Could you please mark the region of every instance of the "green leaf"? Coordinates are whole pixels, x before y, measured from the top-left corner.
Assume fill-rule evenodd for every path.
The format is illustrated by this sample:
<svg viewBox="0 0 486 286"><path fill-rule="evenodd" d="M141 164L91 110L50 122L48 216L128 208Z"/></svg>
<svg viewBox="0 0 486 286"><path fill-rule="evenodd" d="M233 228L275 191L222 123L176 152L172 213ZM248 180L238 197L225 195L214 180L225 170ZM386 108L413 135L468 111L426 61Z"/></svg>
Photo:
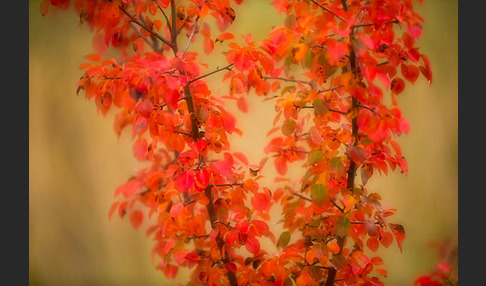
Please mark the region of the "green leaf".
<svg viewBox="0 0 486 286"><path fill-rule="evenodd" d="M288 244L290 242L291 234L289 231L282 232L277 242L277 247L280 247L285 248Z"/></svg>
<svg viewBox="0 0 486 286"><path fill-rule="evenodd" d="M347 216L342 216L337 220L336 227L336 235L343 237L347 234L350 228L351 224L349 218L345 217Z"/></svg>
<svg viewBox="0 0 486 286"><path fill-rule="evenodd" d="M292 86L287 86L282 89L281 92L281 96L282 96L287 92L289 92L295 88L295 85L290 85Z"/></svg>
<svg viewBox="0 0 486 286"><path fill-rule="evenodd" d="M312 174L312 171L311 170L307 170L307 171L304 176L303 179L301 188L304 189L306 185L307 181L308 181Z"/></svg>
<svg viewBox="0 0 486 286"><path fill-rule="evenodd" d="M321 116L328 112L328 109L325 105L323 100L319 98L315 99L314 98L313 104L315 113L317 116Z"/></svg>
<svg viewBox="0 0 486 286"><path fill-rule="evenodd" d="M310 166L315 165L324 155L322 151L315 149L309 152L307 160L307 165Z"/></svg>
<svg viewBox="0 0 486 286"><path fill-rule="evenodd" d="M292 136L293 132L295 131L296 123L294 120L290 119L289 119L282 125L281 130L284 135L288 137L288 136Z"/></svg>
<svg viewBox="0 0 486 286"><path fill-rule="evenodd" d="M320 184L316 184L311 187L310 195L313 203L314 203L319 206L322 206L327 200L328 196L327 189L324 185Z"/></svg>

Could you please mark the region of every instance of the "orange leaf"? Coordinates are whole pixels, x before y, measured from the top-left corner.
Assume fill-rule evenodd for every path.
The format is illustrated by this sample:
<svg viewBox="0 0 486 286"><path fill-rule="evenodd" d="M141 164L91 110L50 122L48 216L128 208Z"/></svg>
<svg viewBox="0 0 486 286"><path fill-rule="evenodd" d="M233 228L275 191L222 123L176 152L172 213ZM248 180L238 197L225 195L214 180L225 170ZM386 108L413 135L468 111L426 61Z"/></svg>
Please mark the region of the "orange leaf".
<svg viewBox="0 0 486 286"><path fill-rule="evenodd" d="M93 64L91 63L82 63L79 67L80 70L87 69L93 67Z"/></svg>
<svg viewBox="0 0 486 286"><path fill-rule="evenodd" d="M384 232L380 239L380 243L386 248L390 246L393 241L393 237L392 233L385 231L387 232Z"/></svg>
<svg viewBox="0 0 486 286"><path fill-rule="evenodd" d="M82 58L84 58L91 61L98 62L100 61L100 56L97 54L89 54L87 55L86 55Z"/></svg>
<svg viewBox="0 0 486 286"><path fill-rule="evenodd" d="M328 245L329 252L330 251L334 254L338 254L340 249L339 245L337 244L339 243L333 242Z"/></svg>
<svg viewBox="0 0 486 286"><path fill-rule="evenodd" d="M136 229L138 229L142 223L143 221L143 212L139 210L135 210L130 213L130 217L129 215L131 225Z"/></svg>
<svg viewBox="0 0 486 286"><path fill-rule="evenodd" d="M233 34L231 33L225 32L227 33L223 33L216 38L216 43L217 41L224 42L222 41L227 40L234 39L235 38Z"/></svg>

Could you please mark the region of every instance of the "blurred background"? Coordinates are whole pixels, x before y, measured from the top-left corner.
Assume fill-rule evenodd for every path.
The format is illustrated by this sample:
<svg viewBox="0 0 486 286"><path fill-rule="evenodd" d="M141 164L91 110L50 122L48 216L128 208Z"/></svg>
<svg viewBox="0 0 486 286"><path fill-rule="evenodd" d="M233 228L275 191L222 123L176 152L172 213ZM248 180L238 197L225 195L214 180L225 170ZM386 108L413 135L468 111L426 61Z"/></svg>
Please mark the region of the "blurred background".
<svg viewBox="0 0 486 286"><path fill-rule="evenodd" d="M132 157L130 137L125 132L118 139L112 129L114 113L108 113L106 118L97 113L94 103L75 93L76 84L82 73L77 67L84 62L83 56L93 52L91 36L86 27L80 28L75 13L52 11L44 18L39 11L40 0L29 1L29 274L30 285L171 285L188 278L179 274L180 281L166 281L162 273L156 270L150 259L152 241L145 237L143 227L136 232L127 221L114 216L109 222L108 211L114 197L114 190L142 165ZM399 100L404 116L410 121L411 133L398 139L409 164L409 174L392 173L389 177L376 175L368 182L368 188L383 195L383 205L399 209L392 221L404 225L407 235L401 254L396 244L380 251L389 274L385 281L387 285L412 285L416 277L433 270L440 257L431 245L440 241L447 241L453 245L457 243L458 225L458 0L426 0L416 8L426 20L418 47L431 58L434 79L431 87L422 76L413 86L408 85ZM233 148L248 154L251 163L257 164L264 155L263 148L267 141L265 135L270 128L274 113L271 100L261 104L261 98L254 97L249 103L250 114L242 114L232 108L239 119L240 128L246 132L242 137L232 139ZM233 30L236 35L251 32L255 40L262 40L275 23L279 23L279 16L266 1L247 0L239 8Z"/></svg>

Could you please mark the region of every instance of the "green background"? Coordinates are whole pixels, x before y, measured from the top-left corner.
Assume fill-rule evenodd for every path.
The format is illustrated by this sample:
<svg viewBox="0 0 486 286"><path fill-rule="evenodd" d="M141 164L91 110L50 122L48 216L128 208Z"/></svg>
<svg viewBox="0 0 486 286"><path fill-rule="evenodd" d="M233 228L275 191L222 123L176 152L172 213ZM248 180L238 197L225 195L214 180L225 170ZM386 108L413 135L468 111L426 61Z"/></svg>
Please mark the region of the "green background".
<svg viewBox="0 0 486 286"><path fill-rule="evenodd" d="M78 19L72 10L65 12L54 11L43 18L39 11L40 1L29 1L29 271L30 285L171 285L187 279L183 271L176 281L166 281L162 273L156 270L150 259L152 241L145 237L144 230L133 230L128 221L115 217L109 222L107 213L112 202L115 188L126 180L141 164L132 158L130 136L125 132L118 139L112 129L114 114L109 112L105 119L97 113L94 103L86 100L82 94L76 97L75 88L82 71L77 68L84 61L83 56L92 52L91 35L86 27L78 28ZM453 245L457 244L458 227L458 2L451 0L426 0L416 8L426 20L418 45L431 59L434 79L431 86L421 76L413 86L408 85L399 99L403 114L410 122L411 130L409 134L398 139L409 164L409 174L392 173L388 176L374 175L368 184L368 188L383 195L383 205L399 209L391 220L404 225L407 236L401 254L395 243L378 253L384 257L389 276L384 281L389 285L411 285L418 275L432 271L438 261L438 255L431 246L434 242L447 240ZM251 163L257 163L264 155L262 148L268 142L265 136L273 118L272 101L261 103L261 98L255 98L249 102L250 114L240 114L232 107L245 134L241 137L231 139L234 148L248 154ZM280 19L269 1L246 0L237 12L233 30L235 34L252 33L255 40L261 40ZM208 63L214 65L213 58L208 58Z"/></svg>

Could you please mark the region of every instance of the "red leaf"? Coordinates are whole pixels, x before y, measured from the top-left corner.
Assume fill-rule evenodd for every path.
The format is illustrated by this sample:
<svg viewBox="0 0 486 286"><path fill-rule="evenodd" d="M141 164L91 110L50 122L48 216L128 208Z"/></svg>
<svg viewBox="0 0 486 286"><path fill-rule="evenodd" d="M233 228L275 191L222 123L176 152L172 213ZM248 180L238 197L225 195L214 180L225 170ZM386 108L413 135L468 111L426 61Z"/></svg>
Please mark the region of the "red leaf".
<svg viewBox="0 0 486 286"><path fill-rule="evenodd" d="M367 157L367 155L366 150L358 146L351 146L347 147L347 152L351 159L352 160L357 164L360 165L366 161Z"/></svg>
<svg viewBox="0 0 486 286"><path fill-rule="evenodd" d="M184 207L183 203L177 203L171 206L170 213L171 217L176 217L181 213L184 208Z"/></svg>
<svg viewBox="0 0 486 286"><path fill-rule="evenodd" d="M249 112L248 111L248 104L246 99L243 95L242 97L238 98L237 102L237 106L239 109L241 111L245 113Z"/></svg>
<svg viewBox="0 0 486 286"><path fill-rule="evenodd" d="M424 65L419 67L419 68L422 73L426 78L429 82L430 85L432 82L432 73L430 61L427 55L421 54L421 58L423 59L424 63Z"/></svg>
<svg viewBox="0 0 486 286"><path fill-rule="evenodd" d="M321 134L320 133L319 129L315 126L314 126L309 129L309 131L310 137L312 142L317 145L323 142L323 139Z"/></svg>
<svg viewBox="0 0 486 286"><path fill-rule="evenodd" d="M175 181L175 188L180 192L188 191L192 186L194 183L194 172L193 170L189 170L184 172L183 172L179 175Z"/></svg>
<svg viewBox="0 0 486 286"><path fill-rule="evenodd" d="M381 237L380 238L380 243L386 248L390 246L393 241L393 237L392 233L385 231Z"/></svg>
<svg viewBox="0 0 486 286"><path fill-rule="evenodd" d="M228 246L231 247L234 245L235 241L237 241L238 237L238 232L236 230L232 229L226 233L226 234L224 238L225 241Z"/></svg>
<svg viewBox="0 0 486 286"><path fill-rule="evenodd" d="M406 236L405 231L402 225L398 224L389 223L389 225L391 228L395 237L399 248L402 253L402 243L404 240Z"/></svg>
<svg viewBox="0 0 486 286"><path fill-rule="evenodd" d="M147 150L148 148L148 144L145 138L141 137L134 142L132 149L134 155L137 160L142 161L142 160L146 159Z"/></svg>
<svg viewBox="0 0 486 286"><path fill-rule="evenodd" d="M243 153L239 152L234 152L233 155L238 159L246 166L248 166L249 163L247 158Z"/></svg>
<svg viewBox="0 0 486 286"><path fill-rule="evenodd" d="M230 262L225 265L228 270L232 272L236 272L237 270L237 266L232 262Z"/></svg>
<svg viewBox="0 0 486 286"><path fill-rule="evenodd" d="M235 226L238 231L244 234L246 234L248 230L249 225L247 220L243 220L239 222L235 225Z"/></svg>
<svg viewBox="0 0 486 286"><path fill-rule="evenodd" d="M208 55L213 51L214 47L214 42L213 40L209 38L205 38L203 41L203 50L206 55Z"/></svg>
<svg viewBox="0 0 486 286"><path fill-rule="evenodd" d="M393 93L398 95L399 94L403 91L405 87L405 83L403 79L396 77L391 81L391 83L390 87Z"/></svg>
<svg viewBox="0 0 486 286"><path fill-rule="evenodd" d="M137 180L131 180L126 183L122 185L119 186L115 191L115 196L116 196L121 193L126 197L130 197L134 195L136 193L140 186L140 182Z"/></svg>
<svg viewBox="0 0 486 286"><path fill-rule="evenodd" d="M236 118L231 114L227 112L225 112L222 116L223 124L225 131L231 134L234 130L235 128Z"/></svg>
<svg viewBox="0 0 486 286"><path fill-rule="evenodd" d="M376 225L373 221L369 220L365 220L364 224L367 232L369 236L374 236L376 235L378 230Z"/></svg>
<svg viewBox="0 0 486 286"><path fill-rule="evenodd" d="M412 83L413 84L419 76L420 72L419 68L414 65L406 65L402 63L401 66L401 72L405 79Z"/></svg>
<svg viewBox="0 0 486 286"><path fill-rule="evenodd" d="M378 250L379 246L379 242L377 236L373 236L375 237L369 237L366 243L366 244L371 251L376 252Z"/></svg>
<svg viewBox="0 0 486 286"><path fill-rule="evenodd" d="M143 221L143 212L139 210L135 210L131 212L129 217L131 225L136 229L138 229L142 223Z"/></svg>
<svg viewBox="0 0 486 286"><path fill-rule="evenodd" d="M199 190L203 190L209 183L210 175L209 171L207 169L203 169L199 171L197 171L196 176L195 186L198 187Z"/></svg>
<svg viewBox="0 0 486 286"><path fill-rule="evenodd" d="M45 0L41 2L40 7L40 11L43 16L45 16L48 12L49 7L50 3L49 2L51 1L47 0Z"/></svg>
<svg viewBox="0 0 486 286"><path fill-rule="evenodd" d="M268 211L268 209L270 205L270 197L263 193L256 193L251 199L251 203L253 207L256 211L264 212Z"/></svg>
<svg viewBox="0 0 486 286"><path fill-rule="evenodd" d="M276 157L274 161L274 164L278 173L281 175L285 175L287 172L287 161L285 157L281 156L277 157Z"/></svg>
<svg viewBox="0 0 486 286"><path fill-rule="evenodd" d="M254 237L250 237L249 239L248 237L246 244L245 243L245 248L251 253L255 255L259 254L260 250L260 244L258 240Z"/></svg>

